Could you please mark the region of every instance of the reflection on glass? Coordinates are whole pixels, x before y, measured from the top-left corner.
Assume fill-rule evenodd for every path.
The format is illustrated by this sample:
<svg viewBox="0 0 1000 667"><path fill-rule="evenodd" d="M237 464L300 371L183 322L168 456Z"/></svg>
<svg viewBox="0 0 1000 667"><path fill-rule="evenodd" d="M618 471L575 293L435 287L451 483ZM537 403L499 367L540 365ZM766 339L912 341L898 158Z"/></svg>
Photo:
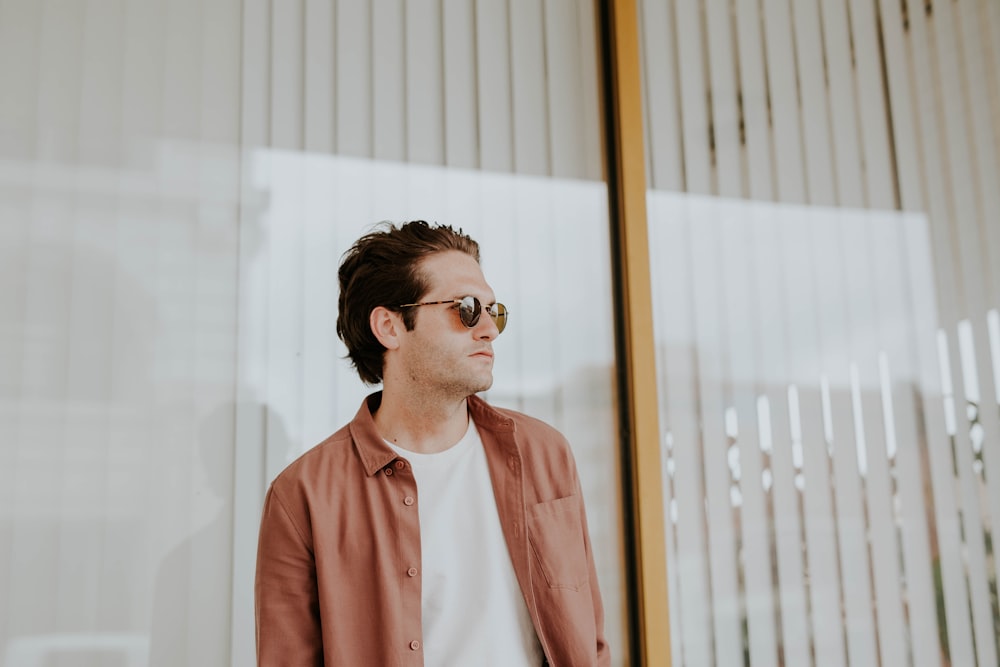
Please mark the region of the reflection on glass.
<svg viewBox="0 0 1000 667"><path fill-rule="evenodd" d="M365 391L346 365L334 331L337 260L365 226L384 218L429 218L467 228L481 243L488 275L512 311L511 325L498 345L497 380L490 399L546 418L567 433L577 451L617 661L627 661L615 418L607 205L602 175L594 8L586 3L419 3L374 4L368 1L287 3L185 0L141 2L49 2L6 0L0 4L0 470L0 665L63 660L74 664L245 665L253 656L252 574L261 496L271 475L352 415ZM529 299L542 287L552 300Z"/></svg>
<svg viewBox="0 0 1000 667"><path fill-rule="evenodd" d="M264 460L261 480L270 481L288 462L350 420L367 391L344 360L346 352L336 335L336 266L341 253L375 221L423 218L461 227L480 243L483 269L498 298L511 310L509 325L495 343L495 383L486 396L494 404L521 410L551 423L568 437L578 462L606 610L606 622L616 664L625 664L625 617L624 565L620 549L621 529L613 366L614 354L606 187L599 183L381 163L363 160L260 151L254 155L254 189L268 193L269 208L260 215L260 230L267 251L246 259L241 276L242 346L254 352L241 357L240 386L250 395L259 396L280 419L292 448L275 447L263 432L255 447L242 439L237 460ZM250 546L239 553L253 556L256 515L242 536Z"/></svg>
<svg viewBox="0 0 1000 667"><path fill-rule="evenodd" d="M156 177L171 196L83 182L67 193L45 180L25 194L25 218L5 218L0 264L5 292L19 306L3 312L3 345L14 373L3 378L0 550L0 652L7 667L63 658L90 664L229 664L232 615L252 597L243 574L253 569L260 498L273 473L350 418L366 391L348 366L335 333L336 269L340 254L364 228L381 219L427 218L462 226L481 241L484 270L511 313L511 323L497 343L496 381L489 399L548 420L568 436L578 459L613 646L625 646L625 611L614 398L614 358L606 192L602 183L523 177L261 150L247 157L251 177L240 213L236 199L206 203L198 191L184 191L188 169L211 160L200 148L176 146ZM233 634L253 646L253 626L236 625ZM58 217L45 217L52 201L61 201Z"/></svg>
<svg viewBox="0 0 1000 667"><path fill-rule="evenodd" d="M675 613L674 658L693 664L939 665L995 662L998 612L993 548L999 488L984 475L984 433L977 397L997 361L988 357L989 315L959 324L955 331L939 330L926 219L918 215L770 204L651 192L649 207L662 423L664 427L671 610ZM958 389L969 410L957 410Z"/></svg>

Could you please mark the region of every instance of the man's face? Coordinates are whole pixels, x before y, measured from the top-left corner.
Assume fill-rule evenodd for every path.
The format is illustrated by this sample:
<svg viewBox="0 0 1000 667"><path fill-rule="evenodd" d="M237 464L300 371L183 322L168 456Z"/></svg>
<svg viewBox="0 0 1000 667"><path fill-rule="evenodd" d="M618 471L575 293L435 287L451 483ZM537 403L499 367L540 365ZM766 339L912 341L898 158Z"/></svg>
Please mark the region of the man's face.
<svg viewBox="0 0 1000 667"><path fill-rule="evenodd" d="M492 342L498 334L496 325L487 313L483 312L477 324L470 328L462 324L457 309L459 304L434 304L416 308L414 329L403 335L399 358L404 375L415 391L422 391L448 398L464 398L474 393L488 389L492 384L493 353ZM418 301L423 302L456 299L471 295L487 306L495 303L495 295L485 279L479 264L471 256L459 251L444 251L425 257L418 266L430 288Z"/></svg>

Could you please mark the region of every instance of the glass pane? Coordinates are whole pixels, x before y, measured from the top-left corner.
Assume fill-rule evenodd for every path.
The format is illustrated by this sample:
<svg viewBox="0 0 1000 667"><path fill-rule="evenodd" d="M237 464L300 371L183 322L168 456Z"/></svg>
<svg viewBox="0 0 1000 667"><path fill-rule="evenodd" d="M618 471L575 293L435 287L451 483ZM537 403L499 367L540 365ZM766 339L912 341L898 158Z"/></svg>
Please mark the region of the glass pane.
<svg viewBox="0 0 1000 667"><path fill-rule="evenodd" d="M992 310L982 322L962 321L954 331L939 328L928 223L922 215L784 205L652 192L649 201L660 393L674 658L677 664L940 664L942 654L953 664L972 664L995 651L996 581L992 548L993 523L978 389L994 374L998 315ZM964 384L965 405L958 403L958 383Z"/></svg>
<svg viewBox="0 0 1000 667"><path fill-rule="evenodd" d="M352 417L366 391L349 367L336 334L336 270L340 255L365 228L379 220L423 218L462 227L481 242L486 276L512 312L511 324L497 343L496 381L487 398L550 422L569 437L580 468L615 664L628 664L616 413L607 190L602 176L594 15L587 4L431 1L266 3L262 0L135 2L10 0L0 4L0 326L0 663L242 665L254 661L252 580L261 502L267 483L284 464Z"/></svg>
<svg viewBox="0 0 1000 667"><path fill-rule="evenodd" d="M240 436L240 460L263 461L264 468L245 478L262 494L261 478L269 480L288 463L352 418L370 388L363 386L345 360L346 350L335 335L337 285L335 260L376 220L406 220L416 215L427 220L454 221L481 244L483 272L499 298L511 311L508 327L493 345L497 355L494 385L484 396L496 405L520 410L553 424L569 438L578 463L606 611L609 636L614 643L615 664L626 664L624 568L620 551L620 505L615 427L614 351L606 188L603 183L384 163L355 159L261 151L252 156L268 179L255 184L268 206L253 223L262 242L241 259L242 345L247 352L240 364L240 423L247 423L246 437ZM254 550L251 546L238 552L247 573L252 572ZM258 513L250 513L248 540L255 541Z"/></svg>

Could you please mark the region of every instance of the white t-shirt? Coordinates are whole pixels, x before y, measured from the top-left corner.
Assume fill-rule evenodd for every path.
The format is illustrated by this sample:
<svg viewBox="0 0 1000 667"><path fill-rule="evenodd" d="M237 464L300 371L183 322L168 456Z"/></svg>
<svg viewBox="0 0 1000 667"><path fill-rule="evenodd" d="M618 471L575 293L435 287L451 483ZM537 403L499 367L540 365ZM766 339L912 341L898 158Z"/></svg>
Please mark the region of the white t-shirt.
<svg viewBox="0 0 1000 667"><path fill-rule="evenodd" d="M427 667L475 666L480 667L540 667L544 657L516 578L501 528L486 458L478 431L470 417L467 433L456 445L440 453L418 454L388 443L402 457L411 463L417 485L422 557L422 616L424 663Z"/></svg>

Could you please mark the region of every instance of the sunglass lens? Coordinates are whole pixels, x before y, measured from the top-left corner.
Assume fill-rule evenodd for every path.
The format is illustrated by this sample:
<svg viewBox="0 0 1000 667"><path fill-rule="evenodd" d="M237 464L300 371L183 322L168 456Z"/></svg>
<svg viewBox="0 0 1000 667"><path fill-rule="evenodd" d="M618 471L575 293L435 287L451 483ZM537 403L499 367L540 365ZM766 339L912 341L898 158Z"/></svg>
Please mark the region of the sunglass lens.
<svg viewBox="0 0 1000 667"><path fill-rule="evenodd" d="M467 296L462 299L459 305L459 313L462 323L469 328L475 327L480 318L482 311L481 305L477 298L471 296Z"/></svg>
<svg viewBox="0 0 1000 667"><path fill-rule="evenodd" d="M489 312L497 327L498 333L502 333L507 323L507 309L502 303L496 303Z"/></svg>
<svg viewBox="0 0 1000 667"><path fill-rule="evenodd" d="M493 320L498 329L498 333L502 332L506 325L508 312L505 306L501 303L497 303L490 307L484 309L478 298L471 296L466 296L459 303L459 314L463 325L469 328L475 327L479 322L482 312L485 310Z"/></svg>

